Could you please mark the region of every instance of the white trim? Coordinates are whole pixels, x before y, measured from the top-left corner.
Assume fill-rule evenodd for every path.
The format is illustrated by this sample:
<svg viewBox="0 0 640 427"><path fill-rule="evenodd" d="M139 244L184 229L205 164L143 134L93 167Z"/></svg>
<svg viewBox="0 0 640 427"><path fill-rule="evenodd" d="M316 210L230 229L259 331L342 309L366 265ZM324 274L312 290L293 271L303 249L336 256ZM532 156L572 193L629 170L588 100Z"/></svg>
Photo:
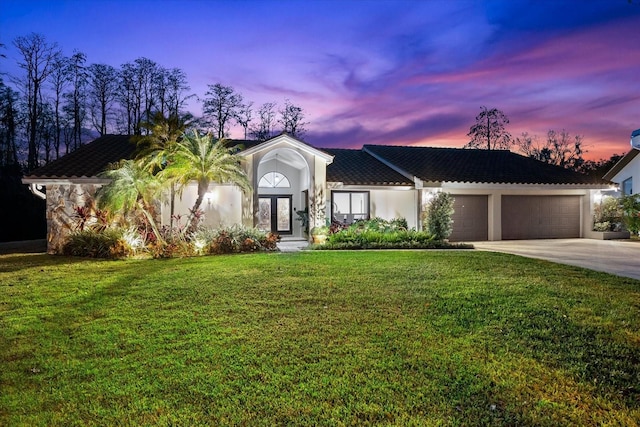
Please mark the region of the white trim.
<svg viewBox="0 0 640 427"><path fill-rule="evenodd" d="M46 200L46 194L39 190L41 190L43 186L40 184L35 183L31 183L29 186L31 192L35 195L44 200Z"/></svg>
<svg viewBox="0 0 640 427"><path fill-rule="evenodd" d="M410 185L400 186L368 185L346 185L341 182L337 183L332 181L331 185L327 185L327 190L332 191L334 190L339 191L364 190L379 190L402 191L406 191L413 190L416 188Z"/></svg>
<svg viewBox="0 0 640 427"><path fill-rule="evenodd" d="M332 164L334 156L330 155L315 148L286 134L282 134L246 150L239 152L238 154L245 157L261 152L261 151L268 150L279 144L283 143L305 152L311 155L322 158L327 164Z"/></svg>
<svg viewBox="0 0 640 427"><path fill-rule="evenodd" d="M612 185L604 184L531 184L509 183L480 183L458 182L442 182L439 186L444 189L470 189L503 190L548 190L552 191L565 190L587 190L610 189Z"/></svg>
<svg viewBox="0 0 640 427"><path fill-rule="evenodd" d="M46 186L47 185L74 184L106 184L110 183L111 179L97 178L54 178L50 179L44 178L27 178L29 177L21 179L23 184L38 184Z"/></svg>

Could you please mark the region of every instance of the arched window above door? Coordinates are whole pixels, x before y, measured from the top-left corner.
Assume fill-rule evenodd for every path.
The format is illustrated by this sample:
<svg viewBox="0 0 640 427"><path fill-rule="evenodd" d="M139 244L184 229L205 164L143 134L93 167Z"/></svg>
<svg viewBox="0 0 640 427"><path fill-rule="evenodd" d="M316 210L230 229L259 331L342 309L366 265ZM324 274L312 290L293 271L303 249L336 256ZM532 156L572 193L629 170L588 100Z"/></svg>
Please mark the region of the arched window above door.
<svg viewBox="0 0 640 427"><path fill-rule="evenodd" d="M280 173L275 171L271 171L266 173L260 178L258 186L262 188L290 188L291 186L289 181L287 177Z"/></svg>

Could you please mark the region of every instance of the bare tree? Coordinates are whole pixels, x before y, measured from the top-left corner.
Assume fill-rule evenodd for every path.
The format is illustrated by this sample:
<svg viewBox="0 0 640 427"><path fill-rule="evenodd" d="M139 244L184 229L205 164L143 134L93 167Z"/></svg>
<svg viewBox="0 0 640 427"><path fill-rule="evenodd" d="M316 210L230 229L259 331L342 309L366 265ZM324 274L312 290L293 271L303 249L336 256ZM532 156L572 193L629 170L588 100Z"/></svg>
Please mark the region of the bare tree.
<svg viewBox="0 0 640 427"><path fill-rule="evenodd" d="M108 127L108 117L116 97L118 87L117 76L117 70L112 66L105 64L91 64L88 68L89 77L88 88L89 105L92 123L95 129L102 135L106 135Z"/></svg>
<svg viewBox="0 0 640 427"><path fill-rule="evenodd" d="M542 144L536 135L530 136L527 132L523 132L521 137L516 138L515 143L521 153L527 156L543 162L574 170L580 171L585 161L583 155L588 151L583 148L583 138L580 134L573 137L563 129L560 133L554 130L548 131L546 140Z"/></svg>
<svg viewBox="0 0 640 427"><path fill-rule="evenodd" d="M44 163L47 164L52 160L52 152L54 148L54 133L56 132L55 121L55 116L52 104L47 102L42 99L41 101L40 113L38 119L38 137L36 145L38 148L38 152L44 153Z"/></svg>
<svg viewBox="0 0 640 427"><path fill-rule="evenodd" d="M186 93L190 90L185 72L177 67L169 70L165 70L166 86L165 106L162 110L166 110L166 115L178 117L183 113L183 109L187 100L196 95L191 94L187 95Z"/></svg>
<svg viewBox="0 0 640 427"><path fill-rule="evenodd" d="M69 59L61 55L58 55L53 62L52 71L49 80L51 86L53 99L52 111L53 109L55 131L53 133L53 143L56 159L60 157L60 152L62 128L62 108L63 94L70 83L69 66L70 68Z"/></svg>
<svg viewBox="0 0 640 427"><path fill-rule="evenodd" d="M64 94L67 102L64 107L67 117L72 125L73 133L73 150L77 149L81 145L83 128L86 117L86 89L88 78L87 70L84 65L86 61L86 54L76 51L69 59L69 72L72 90Z"/></svg>
<svg viewBox="0 0 640 427"><path fill-rule="evenodd" d="M142 108L139 112L138 128L140 129L139 124L143 121L151 121L153 112L156 108L159 100L158 91L158 74L160 73L158 64L149 59L143 57L135 60L137 83L137 92L139 99L139 104Z"/></svg>
<svg viewBox="0 0 640 427"><path fill-rule="evenodd" d="M248 128L250 123L252 119L252 115L253 111L252 110L253 102L249 102L249 103L241 105L238 110L237 114L235 118L238 124L243 128L244 132L244 138L246 141L248 134Z"/></svg>
<svg viewBox="0 0 640 427"><path fill-rule="evenodd" d="M506 130L505 125L509 123L509 119L502 111L495 108L489 109L482 105L481 112L476 117L476 123L470 127L470 132L466 135L472 138L465 146L465 148L475 148L491 150L492 149L508 149L513 143L510 133Z"/></svg>
<svg viewBox="0 0 640 427"><path fill-rule="evenodd" d="M258 115L259 121L256 126L250 129L250 135L256 139L262 141L269 139L272 136L275 123L276 112L275 111L276 104L271 102L262 104L258 111Z"/></svg>
<svg viewBox="0 0 640 427"><path fill-rule="evenodd" d="M26 77L20 82L26 101L28 113L27 122L28 155L27 166L29 170L36 168L39 162L39 155L36 145L37 141L38 119L40 113L42 86L49 75L56 57L61 53L56 43L48 43L43 35L35 33L29 35L17 37L14 41L14 45L19 51L23 60L17 64L25 71Z"/></svg>
<svg viewBox="0 0 640 427"><path fill-rule="evenodd" d="M531 135L527 132L522 132L521 136L517 137L514 142L518 149L520 153L528 157L539 159L541 157L540 152L542 148L539 139L538 135Z"/></svg>
<svg viewBox="0 0 640 427"><path fill-rule="evenodd" d="M152 60L143 57L137 59L132 63L126 63L122 65L119 77L119 86L117 98L124 111L124 118L126 133L133 135L140 135L143 131L148 132L139 125L144 121L148 121L152 118L154 111L158 109L159 95L158 97L159 66ZM161 85L164 87L164 81Z"/></svg>
<svg viewBox="0 0 640 427"><path fill-rule="evenodd" d="M227 136L231 120L235 119L238 115L243 101L242 95L238 93L230 86L224 86L217 82L215 85L208 85L209 90L205 93L204 106L203 110L205 118L209 121L214 131L214 137L219 140Z"/></svg>
<svg viewBox="0 0 640 427"><path fill-rule="evenodd" d="M277 120L283 127L283 131L295 137L301 137L307 130L303 127L309 123L303 121L305 116L302 108L293 104L286 98L284 108L279 111L280 115L280 119Z"/></svg>
<svg viewBox="0 0 640 427"><path fill-rule="evenodd" d="M18 122L18 112L17 108L18 94L8 86L0 78L0 166L14 165L18 165L18 159L16 141Z"/></svg>
<svg viewBox="0 0 640 427"><path fill-rule="evenodd" d="M130 135L137 134L137 130L138 116L137 118L138 106L136 103L137 99L135 91L135 68L133 64L129 63L126 63L121 66L118 79L119 85L117 96L118 101L123 109L124 122L120 131Z"/></svg>

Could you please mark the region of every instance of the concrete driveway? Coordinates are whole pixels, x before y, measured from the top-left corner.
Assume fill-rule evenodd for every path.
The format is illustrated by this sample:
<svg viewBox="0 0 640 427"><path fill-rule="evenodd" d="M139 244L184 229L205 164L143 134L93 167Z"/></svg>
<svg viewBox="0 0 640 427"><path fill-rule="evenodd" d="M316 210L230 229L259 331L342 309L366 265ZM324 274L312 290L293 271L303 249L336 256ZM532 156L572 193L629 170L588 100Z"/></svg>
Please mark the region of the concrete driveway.
<svg viewBox="0 0 640 427"><path fill-rule="evenodd" d="M640 242L628 241L609 241L586 239L550 239L546 240L518 240L477 242L473 243L476 249L514 254L532 258L536 258L585 268L640 280Z"/></svg>

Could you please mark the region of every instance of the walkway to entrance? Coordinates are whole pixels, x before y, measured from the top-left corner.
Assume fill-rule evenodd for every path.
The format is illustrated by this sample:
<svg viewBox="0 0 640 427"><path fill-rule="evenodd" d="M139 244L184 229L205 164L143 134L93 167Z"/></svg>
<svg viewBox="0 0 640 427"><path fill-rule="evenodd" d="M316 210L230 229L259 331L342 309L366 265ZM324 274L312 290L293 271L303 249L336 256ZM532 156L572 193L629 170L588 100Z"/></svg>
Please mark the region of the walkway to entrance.
<svg viewBox="0 0 640 427"><path fill-rule="evenodd" d="M282 252L298 252L302 250L307 248L309 244L307 240L299 238L291 237L283 237L277 245L278 249Z"/></svg>
<svg viewBox="0 0 640 427"><path fill-rule="evenodd" d="M640 280L640 242L634 241L625 241L582 239L543 239L539 240L516 240L473 242L475 249L509 253L528 257L548 260L554 262L576 266Z"/></svg>

